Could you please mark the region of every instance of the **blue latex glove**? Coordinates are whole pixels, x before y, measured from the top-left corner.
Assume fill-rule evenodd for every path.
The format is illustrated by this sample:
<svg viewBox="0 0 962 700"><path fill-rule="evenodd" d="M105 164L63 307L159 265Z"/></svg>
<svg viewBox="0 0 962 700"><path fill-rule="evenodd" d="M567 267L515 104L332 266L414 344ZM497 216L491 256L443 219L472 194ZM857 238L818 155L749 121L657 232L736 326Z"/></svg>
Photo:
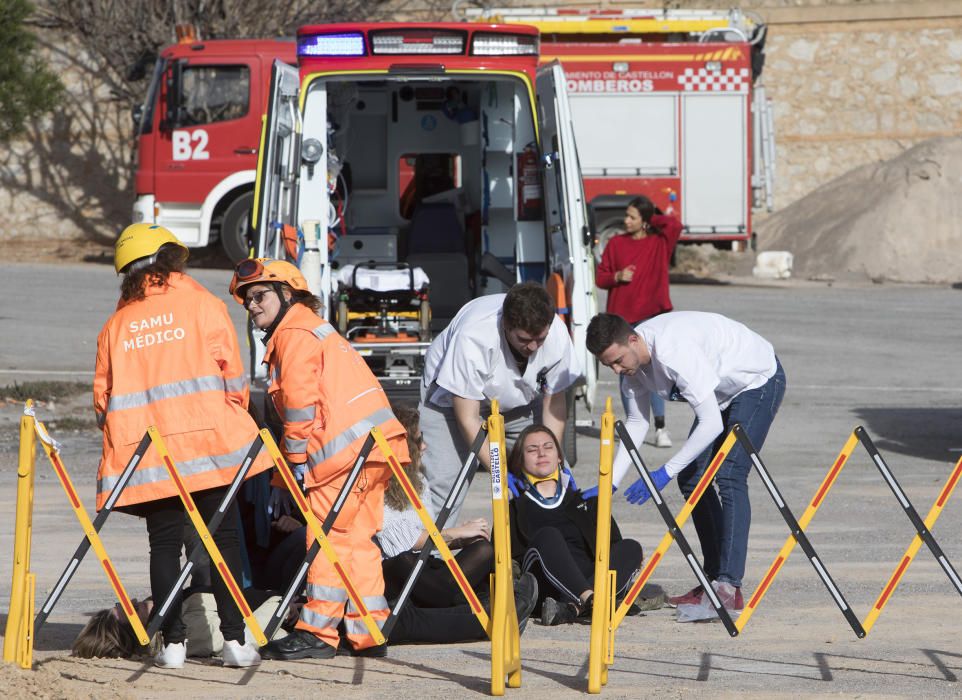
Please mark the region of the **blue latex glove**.
<svg viewBox="0 0 962 700"><path fill-rule="evenodd" d="M524 486L521 478L517 477L512 473L508 471L507 478L507 484L509 491L514 498L518 498L524 489Z"/></svg>
<svg viewBox="0 0 962 700"><path fill-rule="evenodd" d="M303 484L307 468L307 462L289 465L293 474L295 479L303 490Z"/></svg>
<svg viewBox="0 0 962 700"><path fill-rule="evenodd" d="M286 488L276 487L272 487L268 503L268 512L274 520L284 515L290 515L294 509L294 503L290 494Z"/></svg>
<svg viewBox="0 0 962 700"><path fill-rule="evenodd" d="M625 492L626 499L631 503L637 505L642 504L649 499L651 495L643 479L639 478ZM666 470L664 465L657 470L651 473L651 477L656 489L660 492L671 479Z"/></svg>
<svg viewBox="0 0 962 700"><path fill-rule="evenodd" d="M581 492L582 500L588 500L592 498L597 498L598 494L598 485L591 487ZM612 494L616 493L619 487L612 485Z"/></svg>

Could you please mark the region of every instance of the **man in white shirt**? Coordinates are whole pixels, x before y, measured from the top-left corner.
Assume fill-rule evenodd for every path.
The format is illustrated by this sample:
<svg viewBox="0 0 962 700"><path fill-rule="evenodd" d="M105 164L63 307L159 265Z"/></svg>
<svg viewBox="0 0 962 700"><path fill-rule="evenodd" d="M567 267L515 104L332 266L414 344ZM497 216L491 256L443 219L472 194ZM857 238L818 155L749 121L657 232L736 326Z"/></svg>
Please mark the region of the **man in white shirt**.
<svg viewBox="0 0 962 700"><path fill-rule="evenodd" d="M582 370L566 327L557 315L547 291L540 284L528 282L515 285L507 293L480 297L467 303L427 350L421 387L420 424L425 441L431 446L422 458L435 510L440 512L467 455L468 450L489 411L490 401L495 398L505 419L506 436L509 443L528 425L539 419L562 440L567 412L566 391L582 377ZM455 522L466 493L462 493L448 520ZM490 467L486 443L480 456L483 465Z"/></svg>
<svg viewBox="0 0 962 700"><path fill-rule="evenodd" d="M770 343L743 325L719 314L684 311L661 314L631 328L619 315L599 314L588 324L586 348L622 377L621 388L628 414L625 424L633 442L639 446L648 428L648 409L651 392L670 400L686 400L696 415L688 438L675 455L651 475L659 491L676 475L682 492L687 500L733 425L739 422L756 448L761 449L784 394L786 377ZM729 454L717 472L714 489L707 490L691 514L703 552L703 567L728 610L737 613L744 607L740 589L745 568L751 512L747 482L752 463L745 451L737 447ZM616 487L630 467L630 458L623 444L616 453L612 479ZM651 496L640 478L624 492L629 502L641 504ZM668 599L670 604L699 604L703 591L699 587L683 595Z"/></svg>

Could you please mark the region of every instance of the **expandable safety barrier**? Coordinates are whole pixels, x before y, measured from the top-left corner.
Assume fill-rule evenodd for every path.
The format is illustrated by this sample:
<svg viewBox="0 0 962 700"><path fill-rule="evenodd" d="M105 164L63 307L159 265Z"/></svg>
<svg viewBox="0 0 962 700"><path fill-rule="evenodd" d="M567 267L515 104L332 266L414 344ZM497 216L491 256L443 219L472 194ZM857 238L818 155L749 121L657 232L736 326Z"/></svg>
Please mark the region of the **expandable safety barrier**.
<svg viewBox="0 0 962 700"><path fill-rule="evenodd" d="M962 457L955 465L932 507L923 521L863 427L854 430L813 497L801 519L796 519L744 429L736 424L729 433L678 516L672 518L632 440L621 422L615 423L609 398L602 418L598 497L598 516L594 588L595 597L589 654L588 693L598 693L607 680L608 667L614 662L614 633L673 540L677 542L732 638L742 631L796 545L800 544L816 573L858 638L865 638L923 543L927 545L955 589L962 595L962 580L930 532L962 475ZM857 444L862 444L915 528L916 534L864 621L859 620L804 532L832 487ZM745 450L791 533L737 620L733 621L715 593L680 529L736 443ZM615 598L615 572L609 569L613 436L616 430L669 529L619 606Z"/></svg>

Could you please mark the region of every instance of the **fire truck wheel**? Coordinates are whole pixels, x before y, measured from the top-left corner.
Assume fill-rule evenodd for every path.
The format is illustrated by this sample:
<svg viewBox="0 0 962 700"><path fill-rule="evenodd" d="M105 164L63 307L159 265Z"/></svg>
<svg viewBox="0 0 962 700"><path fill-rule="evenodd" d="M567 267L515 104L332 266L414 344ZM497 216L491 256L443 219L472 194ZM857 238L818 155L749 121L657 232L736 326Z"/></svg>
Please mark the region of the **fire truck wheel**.
<svg viewBox="0 0 962 700"><path fill-rule="evenodd" d="M236 263L248 257L250 249L251 234L250 223L250 213L253 202L253 192L248 192L241 195L230 204L224 214L220 232L220 242L225 253L232 263Z"/></svg>
<svg viewBox="0 0 962 700"><path fill-rule="evenodd" d="M576 411L575 406L576 402L575 391L570 388L566 393L567 415L565 423L562 449L569 465L574 467L577 462L576 429Z"/></svg>

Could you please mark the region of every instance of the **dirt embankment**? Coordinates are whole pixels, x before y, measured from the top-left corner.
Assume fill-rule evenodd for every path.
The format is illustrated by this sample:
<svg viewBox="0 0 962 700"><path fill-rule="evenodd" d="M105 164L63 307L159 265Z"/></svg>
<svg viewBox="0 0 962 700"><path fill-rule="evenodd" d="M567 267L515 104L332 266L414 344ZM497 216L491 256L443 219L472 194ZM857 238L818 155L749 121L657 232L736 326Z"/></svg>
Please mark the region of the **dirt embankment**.
<svg viewBox="0 0 962 700"><path fill-rule="evenodd" d="M911 148L891 160L859 167L833 180L765 220L758 233L759 250L790 250L794 256L794 276L801 278L940 283L962 280L962 137L931 139Z"/></svg>

